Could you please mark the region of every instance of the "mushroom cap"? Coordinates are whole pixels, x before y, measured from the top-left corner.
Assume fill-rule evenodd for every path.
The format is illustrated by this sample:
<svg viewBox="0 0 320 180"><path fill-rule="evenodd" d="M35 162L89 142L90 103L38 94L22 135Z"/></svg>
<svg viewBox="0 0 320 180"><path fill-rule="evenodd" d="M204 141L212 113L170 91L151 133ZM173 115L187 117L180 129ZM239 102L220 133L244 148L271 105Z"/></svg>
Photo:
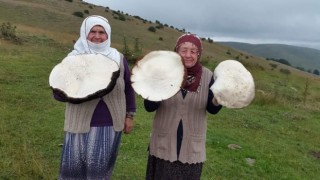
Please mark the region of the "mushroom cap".
<svg viewBox="0 0 320 180"><path fill-rule="evenodd" d="M79 103L103 96L109 93L115 87L116 81L120 74L120 69L117 63L109 58L103 55L99 54L82 54L80 55L68 56L64 58L61 62L54 67L51 72L49 78L49 84L52 89L58 93L64 95L67 101L73 103Z"/></svg>
<svg viewBox="0 0 320 180"><path fill-rule="evenodd" d="M251 74L239 61L233 60L224 60L218 64L214 71L214 78L215 82L210 88L214 95L218 103L228 108L242 108L248 106L255 97L255 87L254 80Z"/></svg>
<svg viewBox="0 0 320 180"><path fill-rule="evenodd" d="M185 68L182 61L180 55L175 52L169 51L152 51L146 55L140 60L136 63L132 70L131 80L132 86L136 93L140 95L145 99L153 101L159 101L167 99L171 97L177 93L180 89L183 83L185 75Z"/></svg>

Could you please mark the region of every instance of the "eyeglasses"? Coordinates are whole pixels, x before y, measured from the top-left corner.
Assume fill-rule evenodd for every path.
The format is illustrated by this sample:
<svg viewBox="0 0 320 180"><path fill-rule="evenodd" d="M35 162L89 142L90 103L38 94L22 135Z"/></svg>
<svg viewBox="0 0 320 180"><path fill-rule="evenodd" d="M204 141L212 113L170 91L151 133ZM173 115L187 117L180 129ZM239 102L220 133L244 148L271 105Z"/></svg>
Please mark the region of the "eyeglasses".
<svg viewBox="0 0 320 180"><path fill-rule="evenodd" d="M199 54L198 50L196 49L179 49L178 53L183 54L181 55L186 55L189 51L190 53L190 55L195 56L195 55L198 56Z"/></svg>

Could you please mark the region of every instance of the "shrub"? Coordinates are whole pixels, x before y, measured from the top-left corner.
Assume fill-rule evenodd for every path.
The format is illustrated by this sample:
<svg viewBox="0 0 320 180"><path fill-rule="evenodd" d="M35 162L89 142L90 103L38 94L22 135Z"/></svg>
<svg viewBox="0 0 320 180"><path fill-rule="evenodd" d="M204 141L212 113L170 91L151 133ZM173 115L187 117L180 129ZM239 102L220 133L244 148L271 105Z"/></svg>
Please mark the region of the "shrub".
<svg viewBox="0 0 320 180"><path fill-rule="evenodd" d="M0 28L1 33L0 36L7 40L11 40L18 44L21 44L22 42L22 40L16 36L16 26L12 26L10 22L5 22L7 23L2 23L1 27Z"/></svg>
<svg viewBox="0 0 320 180"><path fill-rule="evenodd" d="M266 60L272 60L286 65L291 66L291 64L285 59L279 58L281 59L272 58L268 58L267 56Z"/></svg>
<svg viewBox="0 0 320 180"><path fill-rule="evenodd" d="M81 12L77 11L78 12L74 12L73 15L75 15L75 16L83 18L84 16L85 15Z"/></svg>
<svg viewBox="0 0 320 180"><path fill-rule="evenodd" d="M165 27L161 24L160 24L155 27L158 29L163 29Z"/></svg>
<svg viewBox="0 0 320 180"><path fill-rule="evenodd" d="M291 74L290 70L286 69L280 69L280 72L286 75L287 75Z"/></svg>
<svg viewBox="0 0 320 180"><path fill-rule="evenodd" d="M129 62L129 58L132 56L132 52L129 47L127 43L126 37L123 37L123 49L121 51L122 53L127 59Z"/></svg>
<svg viewBox="0 0 320 180"><path fill-rule="evenodd" d="M118 18L119 20L124 21L126 20L125 16L122 14L118 14L119 17Z"/></svg>
<svg viewBox="0 0 320 180"><path fill-rule="evenodd" d="M147 29L152 32L156 32L156 28L152 26L151 26Z"/></svg>
<svg viewBox="0 0 320 180"><path fill-rule="evenodd" d="M302 96L303 94L303 99L304 105L306 103L307 97L310 93L309 94L310 87L310 83L309 79L306 79L305 86L304 90Z"/></svg>
<svg viewBox="0 0 320 180"><path fill-rule="evenodd" d="M139 38L135 38L134 49L133 55L134 55L135 60L139 58L140 58L140 57L142 53L142 49L141 44L139 40Z"/></svg>
<svg viewBox="0 0 320 180"><path fill-rule="evenodd" d="M271 63L269 64L272 68L273 69L277 68L278 65L274 63Z"/></svg>
<svg viewBox="0 0 320 180"><path fill-rule="evenodd" d="M89 14L89 10L84 10L84 13Z"/></svg>
<svg viewBox="0 0 320 180"><path fill-rule="evenodd" d="M113 14L115 14L119 15L120 14L119 11L112 11Z"/></svg>
<svg viewBox="0 0 320 180"><path fill-rule="evenodd" d="M73 0L72 0L66 0L64 1L73 2Z"/></svg>
<svg viewBox="0 0 320 180"><path fill-rule="evenodd" d="M142 58L140 57L142 53L142 49L141 45L139 41L139 38L135 38L135 43L132 51L131 49L128 45L126 37L123 37L123 47L121 51L124 56L125 56L127 60L130 64L134 64L135 63L137 59Z"/></svg>
<svg viewBox="0 0 320 180"><path fill-rule="evenodd" d="M1 28L1 35L6 39L12 39L16 38L16 26L12 26L10 22L5 22L7 23L2 23L0 30Z"/></svg>
<svg viewBox="0 0 320 180"><path fill-rule="evenodd" d="M296 69L303 71L304 71L306 70L302 67L296 67Z"/></svg>

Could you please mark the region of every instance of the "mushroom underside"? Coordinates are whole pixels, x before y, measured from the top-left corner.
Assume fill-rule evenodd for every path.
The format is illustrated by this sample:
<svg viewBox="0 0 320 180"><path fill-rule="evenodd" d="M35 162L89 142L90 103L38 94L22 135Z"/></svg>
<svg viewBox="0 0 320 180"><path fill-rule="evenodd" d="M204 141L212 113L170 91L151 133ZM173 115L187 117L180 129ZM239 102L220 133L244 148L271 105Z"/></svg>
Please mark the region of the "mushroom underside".
<svg viewBox="0 0 320 180"><path fill-rule="evenodd" d="M171 51L152 51L136 63L132 70L132 74L131 78L132 86L136 93L140 95L145 99L153 101L159 101L167 99L171 97L177 93L180 89L184 80L185 70L183 63L180 56L176 53Z"/></svg>
<svg viewBox="0 0 320 180"><path fill-rule="evenodd" d="M53 91L60 94L64 95L67 101L71 102L78 103L90 100L99 97L103 96L109 93L115 87L116 81L119 76L120 72L118 64L114 61L101 54L84 54L82 55L68 56L62 60L62 62L56 65L52 70L49 77L49 84Z"/></svg>

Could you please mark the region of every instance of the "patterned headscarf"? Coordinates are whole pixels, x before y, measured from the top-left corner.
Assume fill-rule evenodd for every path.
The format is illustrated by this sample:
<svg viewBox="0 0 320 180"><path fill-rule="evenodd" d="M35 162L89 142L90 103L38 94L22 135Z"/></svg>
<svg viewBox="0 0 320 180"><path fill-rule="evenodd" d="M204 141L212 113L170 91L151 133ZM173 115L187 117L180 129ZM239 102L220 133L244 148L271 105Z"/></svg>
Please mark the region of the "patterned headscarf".
<svg viewBox="0 0 320 180"><path fill-rule="evenodd" d="M70 53L68 55L89 54L95 53L99 53L104 55L113 60L119 64L120 64L120 54L116 49L111 47L111 28L107 19L101 16L93 15L92 16L88 16L82 23L80 30L80 36L79 38L74 45L74 50ZM102 26L106 32L108 36L107 40L101 43L97 44L90 42L87 38L88 35L91 29L97 25Z"/></svg>
<svg viewBox="0 0 320 180"><path fill-rule="evenodd" d="M186 42L190 42L194 44L198 49L199 54L198 55L198 59L199 61L202 51L202 44L200 38L194 34L190 34L186 33L188 34L184 34L179 37L176 43L176 45L174 51L177 52L178 52L179 48L180 47L182 43Z"/></svg>

